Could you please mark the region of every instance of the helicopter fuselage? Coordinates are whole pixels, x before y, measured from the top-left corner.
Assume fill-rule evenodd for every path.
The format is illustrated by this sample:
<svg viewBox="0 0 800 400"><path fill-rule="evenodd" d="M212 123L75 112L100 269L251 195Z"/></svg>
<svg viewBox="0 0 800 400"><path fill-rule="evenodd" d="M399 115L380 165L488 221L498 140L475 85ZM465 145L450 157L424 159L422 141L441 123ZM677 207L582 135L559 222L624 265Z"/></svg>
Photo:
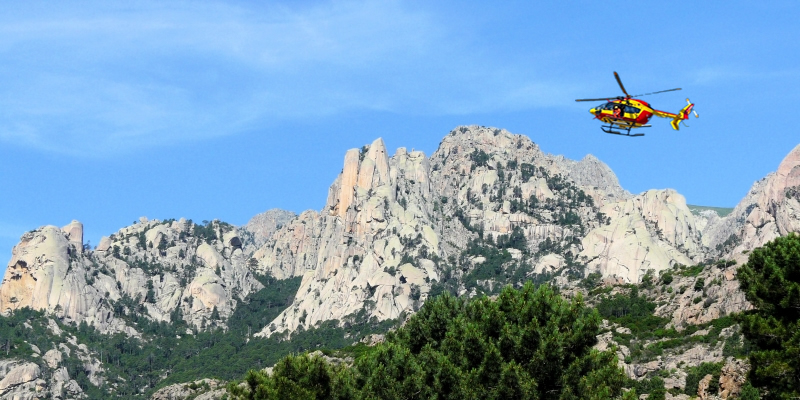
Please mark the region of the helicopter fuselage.
<svg viewBox="0 0 800 400"><path fill-rule="evenodd" d="M620 99L607 102L589 110L596 118L610 125L617 125L624 128L635 128L645 126L653 116L655 110L647 103L643 101L635 99Z"/></svg>

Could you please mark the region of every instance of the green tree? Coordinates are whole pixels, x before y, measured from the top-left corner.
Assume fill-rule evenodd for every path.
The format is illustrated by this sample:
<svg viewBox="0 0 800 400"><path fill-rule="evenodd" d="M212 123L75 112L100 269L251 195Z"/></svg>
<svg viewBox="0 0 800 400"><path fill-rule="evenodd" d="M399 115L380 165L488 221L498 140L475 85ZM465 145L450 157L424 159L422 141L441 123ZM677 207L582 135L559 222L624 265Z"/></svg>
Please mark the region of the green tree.
<svg viewBox="0 0 800 400"><path fill-rule="evenodd" d="M292 355L284 358L276 364L270 376L261 371L250 370L245 378L246 388L233 383L229 384L228 389L229 393L233 399L320 399L354 399L354 395L350 371L343 367L331 366L323 358L306 355L296 356Z"/></svg>
<svg viewBox="0 0 800 400"><path fill-rule="evenodd" d="M145 301L151 303L155 303L156 301L154 287L152 280L148 280L146 284L147 292L146 291Z"/></svg>
<svg viewBox="0 0 800 400"><path fill-rule="evenodd" d="M741 318L742 332L752 343L753 349L749 357L752 368L748 377L753 386L761 389L766 398L790 398L800 396L800 236L793 234L779 238L752 252L747 263L739 268L738 275L741 288L754 309L745 313Z"/></svg>
<svg viewBox="0 0 800 400"><path fill-rule="evenodd" d="M228 387L235 399L272 399L282 389L284 398L349 398L372 399L577 399L608 399L621 397L625 376L618 366L614 348L603 353L594 349L601 319L596 310L586 307L580 294L571 300L564 299L554 288L547 286L536 287L529 282L519 291L506 286L496 301L483 297L466 302L447 293L429 301L405 325L387 336L386 341L357 357L352 368L333 369L329 366L317 366L313 377L310 367L287 369L287 365L315 363L307 356L285 358L270 377L258 372L248 373L246 388L233 383ZM624 398L635 398L635 390L624 393ZM294 370L297 374L284 373Z"/></svg>
<svg viewBox="0 0 800 400"><path fill-rule="evenodd" d="M759 391L750 384L750 382L748 382L743 385L741 390L739 400L759 400L760 398Z"/></svg>

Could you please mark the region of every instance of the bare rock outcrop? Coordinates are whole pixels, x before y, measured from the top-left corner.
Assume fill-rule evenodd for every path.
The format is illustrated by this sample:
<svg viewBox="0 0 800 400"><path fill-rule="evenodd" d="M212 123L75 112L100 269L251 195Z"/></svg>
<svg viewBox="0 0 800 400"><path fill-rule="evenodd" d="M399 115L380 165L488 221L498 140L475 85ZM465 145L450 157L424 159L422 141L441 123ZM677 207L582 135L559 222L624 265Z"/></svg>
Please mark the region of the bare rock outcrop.
<svg viewBox="0 0 800 400"><path fill-rule="evenodd" d="M714 394L709 392L709 388L711 380L712 382L713 377L710 373L701 379L698 384L698 397L702 400L710 399L708 398Z"/></svg>
<svg viewBox="0 0 800 400"><path fill-rule="evenodd" d="M47 398L45 381L41 379L41 371L38 365L34 363L13 360L0 360L0 398L28 399Z"/></svg>
<svg viewBox="0 0 800 400"><path fill-rule="evenodd" d="M569 159L563 158L563 162L570 178L580 187L589 192L593 192L598 191L613 199L620 201L630 198L632 195L620 186L618 179L611 169L604 163L591 154L587 154L584 158L577 162Z"/></svg>
<svg viewBox="0 0 800 400"><path fill-rule="evenodd" d="M647 270L658 272L677 263L686 264L702 260L704 252L700 234L694 224L694 218L683 197L673 190L652 190L620 202L607 204L599 210L610 219L608 224L597 228L588 233L582 240L583 251L579 254L588 260L589 270L600 272L603 276L616 276L624 278L628 282L638 282Z"/></svg>
<svg viewBox="0 0 800 400"><path fill-rule="evenodd" d="M750 251L780 236L784 236L791 232L800 232L800 144L785 157L778 167L777 171L754 183L747 195L736 207L732 213L707 229L708 245L721 257L733 259L741 263L746 261Z"/></svg>
<svg viewBox="0 0 800 400"><path fill-rule="evenodd" d="M275 232L297 216L294 212L278 209L270 209L251 218L246 225L241 227L242 239L250 239L245 241L246 246L245 253L248 254L259 248L270 239Z"/></svg>
<svg viewBox="0 0 800 400"><path fill-rule="evenodd" d="M225 382L214 379L210 379L206 378L187 383L181 383L169 385L162 388L155 392L150 398L152 400L183 400L187 399L202 400L222 399L226 393Z"/></svg>
<svg viewBox="0 0 800 400"><path fill-rule="evenodd" d="M77 220L61 229L54 226L46 226L24 234L19 244L14 247L0 290L0 312L28 307L53 313L66 321L86 322L104 332L126 332L132 335L137 334L133 327L127 325L112 305L124 298L141 305L148 317L157 321L168 321L174 318L180 318L199 328L221 324L233 311L238 301L263 286L252 278L237 230L233 226L216 221L200 226L185 220L144 220L103 239L96 250L83 252L82 226ZM140 312L126 307L122 313ZM218 321L210 318L219 314Z"/></svg>
<svg viewBox="0 0 800 400"><path fill-rule="evenodd" d="M478 231L496 241L513 234L522 234L528 249L541 249L536 259L528 261L537 265L536 272L555 272L569 263L553 251L561 247L574 257L582 250L580 242L586 231L606 226L608 217L597 212L603 207L628 201L628 207L640 216L641 234L656 245L651 256L631 274L618 275L635 282L646 268L662 269L676 262L687 262L697 253L699 240L682 197L674 192L647 193L634 198L620 187L612 171L593 156L588 156L579 162L543 153L529 138L498 129L473 126L458 128L447 135L430 159L420 152L401 148L390 158L381 139L360 150L352 149L345 154L342 172L330 187L326 204L321 212L307 211L277 230L263 246L253 253L254 270L277 278L304 277L294 303L259 334L267 336L332 319L341 320L365 310L367 317L396 318L403 312L413 311L426 297L432 282L440 279L442 260L459 254ZM525 255L512 247L509 251L516 260ZM658 215L665 210L671 212L667 217ZM473 259L470 269L480 264Z"/></svg>
<svg viewBox="0 0 800 400"><path fill-rule="evenodd" d="M343 321L354 316L363 310L381 320L397 318L404 312L414 311L429 290L430 277L436 275L431 262L426 261L426 256L439 254L439 238L431 226L429 163L423 153L400 148L390 160L382 139L377 139L367 148L349 150L345 157L343 171L330 188L327 202L321 213L307 211L275 233L271 239L252 256L258 263L254 270L280 278L303 276L301 286L293 303L258 335L269 336L277 332L292 332L300 326L308 327L330 319ZM402 258L414 255L418 261L401 265Z"/></svg>
<svg viewBox="0 0 800 400"><path fill-rule="evenodd" d="M719 396L723 399L734 398L738 398L742 387L746 381L749 365L746 361L740 360L731 357L726 360L725 366L723 366L719 380Z"/></svg>

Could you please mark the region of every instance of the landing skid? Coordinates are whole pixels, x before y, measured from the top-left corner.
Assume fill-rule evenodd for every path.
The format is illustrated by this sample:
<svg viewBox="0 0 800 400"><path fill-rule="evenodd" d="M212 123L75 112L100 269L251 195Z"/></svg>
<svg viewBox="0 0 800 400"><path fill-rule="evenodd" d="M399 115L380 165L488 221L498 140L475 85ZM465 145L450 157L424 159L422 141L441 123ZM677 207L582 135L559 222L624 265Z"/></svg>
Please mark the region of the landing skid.
<svg viewBox="0 0 800 400"><path fill-rule="evenodd" d="M601 129L606 133L626 136L633 137L644 136L644 133L637 133L631 134L632 125L626 128L622 128L622 131L614 130L613 124L608 126L601 126ZM647 125L643 125L642 127L650 127Z"/></svg>

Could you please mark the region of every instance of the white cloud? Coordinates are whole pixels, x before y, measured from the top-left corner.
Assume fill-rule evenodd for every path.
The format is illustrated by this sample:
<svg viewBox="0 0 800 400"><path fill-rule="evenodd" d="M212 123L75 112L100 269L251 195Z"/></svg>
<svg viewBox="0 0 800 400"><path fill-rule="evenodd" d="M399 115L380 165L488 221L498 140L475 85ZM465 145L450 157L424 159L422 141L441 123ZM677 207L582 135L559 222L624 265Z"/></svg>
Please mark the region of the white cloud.
<svg viewBox="0 0 800 400"><path fill-rule="evenodd" d="M146 3L100 3L82 9L36 4L19 7L0 16L0 57L7 61L0 69L8 84L0 86L0 140L50 151L78 155L107 155L165 143L173 143L235 133L274 120L309 118L356 109L371 109L413 114L460 114L545 106L571 97L563 92L575 89L555 82L537 82L520 66L508 65L499 60L472 57L477 52L446 18L412 9L402 2L329 2L306 6L289 5L239 6L217 3Z"/></svg>

